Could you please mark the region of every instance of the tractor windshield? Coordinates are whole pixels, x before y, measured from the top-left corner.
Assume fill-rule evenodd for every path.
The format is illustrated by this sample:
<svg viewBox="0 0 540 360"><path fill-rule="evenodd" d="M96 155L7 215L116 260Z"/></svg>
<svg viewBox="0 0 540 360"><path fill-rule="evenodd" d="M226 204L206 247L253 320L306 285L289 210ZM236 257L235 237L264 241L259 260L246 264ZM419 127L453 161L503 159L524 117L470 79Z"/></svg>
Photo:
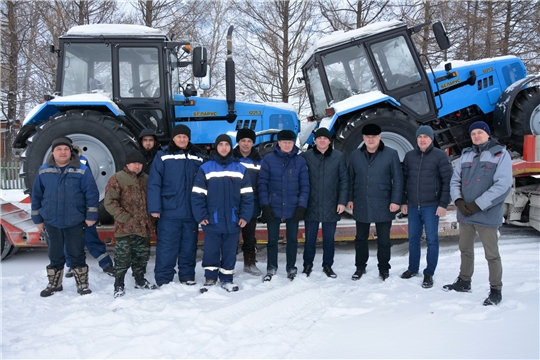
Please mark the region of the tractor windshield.
<svg viewBox="0 0 540 360"><path fill-rule="evenodd" d="M110 97L112 93L112 78L111 55L111 48L103 43L87 43L83 44L77 43L70 43L65 45L65 51L63 65L63 72L62 95L65 96L90 93L95 92L102 92Z"/></svg>

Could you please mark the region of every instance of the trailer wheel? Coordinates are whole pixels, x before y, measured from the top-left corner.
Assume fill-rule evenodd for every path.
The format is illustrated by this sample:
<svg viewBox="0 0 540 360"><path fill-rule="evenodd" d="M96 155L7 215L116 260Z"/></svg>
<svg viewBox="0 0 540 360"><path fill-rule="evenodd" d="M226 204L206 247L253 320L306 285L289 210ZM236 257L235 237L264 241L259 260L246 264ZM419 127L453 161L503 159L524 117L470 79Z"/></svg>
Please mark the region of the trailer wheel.
<svg viewBox="0 0 540 360"><path fill-rule="evenodd" d="M352 152L363 144L362 127L367 124L376 124L381 127L382 133L382 140L384 144L398 151L399 156L401 161L403 161L405 154L414 148L416 143L416 130L418 126L414 121L409 119L406 115L401 112L384 108L371 109L354 116L337 132L334 143L334 147L344 153L347 159Z"/></svg>
<svg viewBox="0 0 540 360"><path fill-rule="evenodd" d="M512 132L511 139L513 150L522 153L524 137L522 136L529 134L540 134L540 88L536 87L531 87L520 91L513 103L510 118Z"/></svg>
<svg viewBox="0 0 540 360"><path fill-rule="evenodd" d="M3 227L1 227L1 259L3 260L8 258L12 256L17 252L18 248L14 246L10 243L8 238L5 232Z"/></svg>
<svg viewBox="0 0 540 360"><path fill-rule="evenodd" d="M138 144L135 138L120 121L108 115L96 111L82 110L72 110L53 116L50 120L37 127L36 133L27 140L28 147L22 156L23 162L20 176L24 178L27 193L30 192L39 167L46 161L51 151L50 147L53 140L61 136L67 136L80 148L90 167L99 191L99 199L101 203L105 194L105 189L108 179L116 172L123 168L126 154L130 151L138 149ZM111 217L100 203L100 223L112 223Z"/></svg>

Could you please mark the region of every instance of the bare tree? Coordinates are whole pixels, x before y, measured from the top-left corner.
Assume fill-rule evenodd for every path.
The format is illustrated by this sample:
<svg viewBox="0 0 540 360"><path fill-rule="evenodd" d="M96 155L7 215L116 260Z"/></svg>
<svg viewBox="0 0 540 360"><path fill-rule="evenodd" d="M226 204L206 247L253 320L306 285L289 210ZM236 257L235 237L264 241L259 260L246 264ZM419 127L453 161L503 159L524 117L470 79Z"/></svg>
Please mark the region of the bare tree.
<svg viewBox="0 0 540 360"><path fill-rule="evenodd" d="M348 0L344 1L322 0L318 0L321 15L326 19L332 31L341 30L350 30L362 27L374 22L383 20L389 14L389 9L390 0L374 0L364 1L360 0L356 1Z"/></svg>

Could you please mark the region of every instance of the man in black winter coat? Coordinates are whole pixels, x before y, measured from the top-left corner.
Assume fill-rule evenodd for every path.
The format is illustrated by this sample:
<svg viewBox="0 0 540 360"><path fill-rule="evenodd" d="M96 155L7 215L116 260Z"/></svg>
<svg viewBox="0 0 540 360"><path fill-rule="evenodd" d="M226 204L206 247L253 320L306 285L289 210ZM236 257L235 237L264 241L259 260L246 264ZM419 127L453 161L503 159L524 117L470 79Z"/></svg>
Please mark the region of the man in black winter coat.
<svg viewBox="0 0 540 360"><path fill-rule="evenodd" d="M356 237L355 241L356 257L356 272L352 275L352 280L359 280L365 272L369 255L368 241L370 228L370 224L374 222L376 226L378 248L377 252L379 276L383 281L389 277L390 261L391 254L390 231L395 214L400 208L403 189L403 176L400 161L397 151L384 145L381 139L381 128L375 124L366 124L362 129L364 145L352 152L349 161L349 201L347 205L348 209L353 211L353 216L356 221Z"/></svg>
<svg viewBox="0 0 540 360"><path fill-rule="evenodd" d="M450 181L453 170L446 152L433 146L434 133L430 126L425 125L419 127L416 133L417 137L417 148L408 152L405 156L403 163L404 183L404 194L401 212L408 215L409 245L409 265L407 270L400 276L406 280L417 275L419 270L421 253L421 241L422 233L425 227L427 249L426 257L427 265L423 272L424 276L422 288L431 288L433 284L433 277L438 261L439 247L438 230L439 218L446 215L446 209L450 201Z"/></svg>
<svg viewBox="0 0 540 360"><path fill-rule="evenodd" d="M331 143L331 134L327 128L318 128L314 133L315 147L302 154L306 161L308 169L310 188L308 203L304 220L305 226L305 242L303 258L304 262L304 268L303 273L309 276L312 271L315 254L319 223L322 223L323 249L323 272L329 277L333 278L337 277L332 268L334 257L334 239L337 223L341 218L340 214L345 210L349 188L345 156L341 152L332 148Z"/></svg>

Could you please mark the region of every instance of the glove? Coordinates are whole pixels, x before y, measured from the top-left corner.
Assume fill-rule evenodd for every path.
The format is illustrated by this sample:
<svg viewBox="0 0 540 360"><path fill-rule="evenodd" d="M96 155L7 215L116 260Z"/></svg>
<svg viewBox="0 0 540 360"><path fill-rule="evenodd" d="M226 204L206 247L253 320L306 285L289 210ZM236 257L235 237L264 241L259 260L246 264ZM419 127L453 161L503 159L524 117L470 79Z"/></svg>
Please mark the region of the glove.
<svg viewBox="0 0 540 360"><path fill-rule="evenodd" d="M298 206L295 210L292 216L293 219L297 221L303 220L306 209L306 208L302 206Z"/></svg>
<svg viewBox="0 0 540 360"><path fill-rule="evenodd" d="M464 216L468 216L472 215L471 211L467 208L467 204L466 203L462 198L458 199L454 202L456 206L457 206L459 210Z"/></svg>
<svg viewBox="0 0 540 360"><path fill-rule="evenodd" d="M478 205L474 202L470 203L465 204L465 206L468 210L470 213L470 215L474 214L480 211L482 211L481 210Z"/></svg>
<svg viewBox="0 0 540 360"><path fill-rule="evenodd" d="M275 216L275 214L272 210L270 206L271 205L263 205L262 208L261 222L266 223L269 221L273 220Z"/></svg>

